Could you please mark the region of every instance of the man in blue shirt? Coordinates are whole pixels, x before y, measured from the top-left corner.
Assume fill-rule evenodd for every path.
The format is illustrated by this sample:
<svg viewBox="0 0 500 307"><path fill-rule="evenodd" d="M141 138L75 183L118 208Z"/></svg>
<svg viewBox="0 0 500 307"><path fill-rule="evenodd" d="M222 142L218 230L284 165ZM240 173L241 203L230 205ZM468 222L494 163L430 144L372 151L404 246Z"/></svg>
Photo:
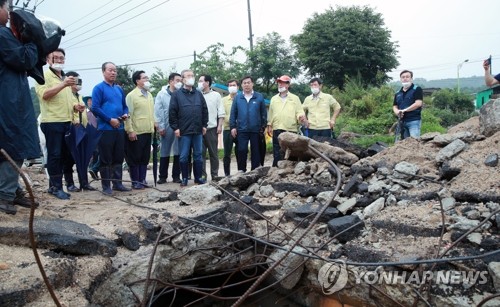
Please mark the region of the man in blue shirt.
<svg viewBox="0 0 500 307"><path fill-rule="evenodd" d="M100 165L101 181L103 192L108 195L113 194L110 185L110 180L113 180L113 190L122 191L130 191L131 189L125 187L122 183L122 165L124 158L124 154L125 134L123 122L128 118L128 110L123 89L115 83L117 74L116 65L111 62L105 62L102 66L104 81L95 86L92 92L92 111L97 118L98 124L98 130L102 131L102 135L98 145L100 156Z"/></svg>

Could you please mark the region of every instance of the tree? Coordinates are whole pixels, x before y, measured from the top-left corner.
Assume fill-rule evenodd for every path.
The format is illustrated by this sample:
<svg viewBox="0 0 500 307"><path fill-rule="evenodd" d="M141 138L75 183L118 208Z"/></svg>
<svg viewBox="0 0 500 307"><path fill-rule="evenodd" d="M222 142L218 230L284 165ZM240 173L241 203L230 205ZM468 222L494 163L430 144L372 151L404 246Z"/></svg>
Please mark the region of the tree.
<svg viewBox="0 0 500 307"><path fill-rule="evenodd" d="M445 89L434 92L432 96L433 98L433 107L441 109L448 109L455 113L469 113L473 112L475 108L473 98L470 94L462 93L458 93L457 91L449 89Z"/></svg>
<svg viewBox="0 0 500 307"><path fill-rule="evenodd" d="M156 96L163 86L167 86L168 84L168 78L171 73L176 72L176 68L174 64L168 72L162 70L158 67L154 67L155 71L155 72L150 75L149 76L151 87L150 92L154 95L152 96Z"/></svg>
<svg viewBox="0 0 500 307"><path fill-rule="evenodd" d="M298 76L300 72L300 65L292 49L278 33L272 32L261 38L258 38L256 45L253 51L248 53L248 63L252 70L252 75L257 76L259 85L262 86L264 92L269 93L277 78L284 74L294 77Z"/></svg>
<svg viewBox="0 0 500 307"><path fill-rule="evenodd" d="M390 31L384 27L384 23L381 14L374 12L371 8L354 6L350 7L338 7L335 9L331 8L321 14L315 13L306 23L303 28L303 33L290 37L298 52L298 57L308 71L309 76L320 76L327 85L334 85L343 89L346 77L355 77L358 73L362 75L364 82L368 85L380 86L390 79L386 73L397 67L396 50L397 44L390 41Z"/></svg>
<svg viewBox="0 0 500 307"><path fill-rule="evenodd" d="M122 87L126 95L135 88L135 84L133 83L132 78L133 70L127 65L123 65L125 66L118 66L117 68L117 72L116 83Z"/></svg>
<svg viewBox="0 0 500 307"><path fill-rule="evenodd" d="M239 56L245 57L244 48L240 46L235 47L228 53L224 51L224 45L221 43L217 43L210 46L204 51L198 55L196 61L193 62L190 67L198 75L203 74L207 74L212 76L214 83L221 83L225 84L229 79L241 79L246 74L247 70L246 66L243 62L239 62L235 59Z"/></svg>

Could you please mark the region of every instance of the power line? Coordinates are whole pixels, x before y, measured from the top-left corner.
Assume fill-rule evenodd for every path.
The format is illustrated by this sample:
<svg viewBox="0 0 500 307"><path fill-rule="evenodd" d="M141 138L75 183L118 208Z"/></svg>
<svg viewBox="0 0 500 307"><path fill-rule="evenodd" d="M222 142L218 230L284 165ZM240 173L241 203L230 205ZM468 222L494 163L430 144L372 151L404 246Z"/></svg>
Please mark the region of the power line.
<svg viewBox="0 0 500 307"><path fill-rule="evenodd" d="M201 13L196 15L192 15L186 18L180 20L157 26L153 25L153 26L144 30L139 31L135 32L129 32L125 29L126 34L119 36L114 36L111 38L92 43L87 44L85 45L81 45L75 48L81 48L95 45L121 39L121 38L128 37L126 38L136 35L151 31L152 30L158 30L165 27L175 24L183 22L209 13L218 10L220 6L224 6L228 3L236 4L236 1L228 1L218 6L214 7L210 10L206 10L206 8L198 9L204 13ZM75 45L70 46L65 49L71 49L69 48ZM136 26L132 27L136 29ZM195 12L197 11L192 11ZM119 32L114 32L117 33Z"/></svg>
<svg viewBox="0 0 500 307"><path fill-rule="evenodd" d="M82 35L83 35L106 24L110 22L114 21L114 19L120 17L129 12L136 9L136 7L134 7L113 18L111 18L104 22L82 33L77 36L74 36L74 37L67 40L64 42L66 43L75 39ZM146 3L151 1L152 0L147 0L143 2L139 5L142 5ZM103 15L93 20L96 20L105 15L109 13L110 12L108 12ZM125 3L125 4L132 1L130 0L129 1ZM116 10L116 8L111 11L111 12L115 10ZM93 22L94 21L90 21L89 23Z"/></svg>
<svg viewBox="0 0 500 307"><path fill-rule="evenodd" d="M169 58L160 59L156 60L146 61L132 63L128 63L117 65L119 67L133 65L149 64L151 63L167 61L179 59L183 58L192 57L192 54L188 55L186 55ZM87 68L78 69L74 69L80 71L85 71L101 69L101 66L97 67Z"/></svg>
<svg viewBox="0 0 500 307"><path fill-rule="evenodd" d="M97 33L94 35L92 36L94 37L107 31L113 28L122 24L138 17L162 5L170 1L171 0L166 0L157 5L150 8L138 14L108 28L102 31ZM85 41L89 40L91 38L86 38L72 45L66 47L69 48ZM92 29L83 33L83 34L87 33L95 28ZM144 2L149 2L150 0L146 1ZM118 17L121 16L120 14Z"/></svg>
<svg viewBox="0 0 500 307"><path fill-rule="evenodd" d="M97 8L91 12L78 19L65 27L66 30L72 26L73 25L96 12L114 1L115 0L112 0ZM110 12L107 12L99 17L79 27L81 28L87 25L104 16ZM123 6L123 5L124 4L120 5ZM114 9L111 11L112 12Z"/></svg>

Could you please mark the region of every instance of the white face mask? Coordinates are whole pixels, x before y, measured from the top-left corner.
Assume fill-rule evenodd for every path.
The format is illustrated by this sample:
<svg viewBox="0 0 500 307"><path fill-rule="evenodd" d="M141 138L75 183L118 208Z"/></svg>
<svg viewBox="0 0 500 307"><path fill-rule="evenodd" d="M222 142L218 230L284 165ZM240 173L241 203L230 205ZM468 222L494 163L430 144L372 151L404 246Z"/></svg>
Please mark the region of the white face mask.
<svg viewBox="0 0 500 307"><path fill-rule="evenodd" d="M320 89L316 87L311 87L311 92L312 94L317 95L320 91Z"/></svg>
<svg viewBox="0 0 500 307"><path fill-rule="evenodd" d="M232 94L237 93L238 88L235 86L229 86L228 89L229 93Z"/></svg>
<svg viewBox="0 0 500 307"><path fill-rule="evenodd" d="M182 82L176 82L178 83L174 83L176 84L174 85L177 90L181 88L182 88L183 85Z"/></svg>
<svg viewBox="0 0 500 307"><path fill-rule="evenodd" d="M194 78L190 78L185 80L185 84L188 86L193 86L195 84L195 80Z"/></svg>
<svg viewBox="0 0 500 307"><path fill-rule="evenodd" d="M60 63L54 63L51 66L54 70L58 71L62 71L64 68L64 64Z"/></svg>
<svg viewBox="0 0 500 307"><path fill-rule="evenodd" d="M278 90L279 93L282 93L286 91L288 89L285 87L279 87Z"/></svg>
<svg viewBox="0 0 500 307"><path fill-rule="evenodd" d="M143 86L145 90L149 90L151 86L151 83L149 81L145 81Z"/></svg>
<svg viewBox="0 0 500 307"><path fill-rule="evenodd" d="M409 82L402 82L402 86L405 88L407 88L413 83Z"/></svg>
<svg viewBox="0 0 500 307"><path fill-rule="evenodd" d="M77 91L79 91L83 88L82 87L81 85L77 85L76 87Z"/></svg>
<svg viewBox="0 0 500 307"><path fill-rule="evenodd" d="M205 90L204 89L204 82L199 82L198 85L198 89L201 91Z"/></svg>

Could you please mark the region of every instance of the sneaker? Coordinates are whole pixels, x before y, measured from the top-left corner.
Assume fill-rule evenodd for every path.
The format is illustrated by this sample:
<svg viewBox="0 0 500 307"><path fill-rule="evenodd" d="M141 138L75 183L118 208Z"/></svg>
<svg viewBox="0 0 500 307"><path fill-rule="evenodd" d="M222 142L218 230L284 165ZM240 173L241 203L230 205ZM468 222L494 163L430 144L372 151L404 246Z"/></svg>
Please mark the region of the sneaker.
<svg viewBox="0 0 500 307"><path fill-rule="evenodd" d="M102 191L103 194L110 196L112 196L112 189L110 188L104 188Z"/></svg>
<svg viewBox="0 0 500 307"><path fill-rule="evenodd" d="M139 190L143 190L144 188L144 186L140 183L134 183L136 182L132 183L132 189Z"/></svg>
<svg viewBox="0 0 500 307"><path fill-rule="evenodd" d="M188 180L189 179L185 178L181 180L180 185L182 187L184 187L188 185Z"/></svg>
<svg viewBox="0 0 500 307"><path fill-rule="evenodd" d="M61 189L53 188L51 194L58 198L62 200L66 200L70 199L70 194L69 194L65 192Z"/></svg>
<svg viewBox="0 0 500 307"><path fill-rule="evenodd" d="M157 182L157 184L163 184L167 183L167 180L164 178L160 178Z"/></svg>
<svg viewBox="0 0 500 307"><path fill-rule="evenodd" d="M22 190L18 189L16 191L16 196L14 199L13 203L22 207L29 208L31 208L31 200L27 197L26 196L26 192ZM36 209L39 205L39 204L35 199L34 204Z"/></svg>
<svg viewBox="0 0 500 307"><path fill-rule="evenodd" d="M68 185L67 187L67 191L70 192L80 192L80 189L78 188L74 185Z"/></svg>
<svg viewBox="0 0 500 307"><path fill-rule="evenodd" d="M98 173L93 170L90 170L88 171L92 178L95 180L99 179Z"/></svg>
<svg viewBox="0 0 500 307"><path fill-rule="evenodd" d="M183 181L179 178L174 178L172 182L175 183L180 183Z"/></svg>
<svg viewBox="0 0 500 307"><path fill-rule="evenodd" d="M202 177L203 178L195 179L194 183L195 181L195 184L205 184L207 183L206 179Z"/></svg>
<svg viewBox="0 0 500 307"><path fill-rule="evenodd" d="M14 215L17 213L17 209L16 208L13 204L12 202L6 200L0 199L0 211L5 212L3 213Z"/></svg>

